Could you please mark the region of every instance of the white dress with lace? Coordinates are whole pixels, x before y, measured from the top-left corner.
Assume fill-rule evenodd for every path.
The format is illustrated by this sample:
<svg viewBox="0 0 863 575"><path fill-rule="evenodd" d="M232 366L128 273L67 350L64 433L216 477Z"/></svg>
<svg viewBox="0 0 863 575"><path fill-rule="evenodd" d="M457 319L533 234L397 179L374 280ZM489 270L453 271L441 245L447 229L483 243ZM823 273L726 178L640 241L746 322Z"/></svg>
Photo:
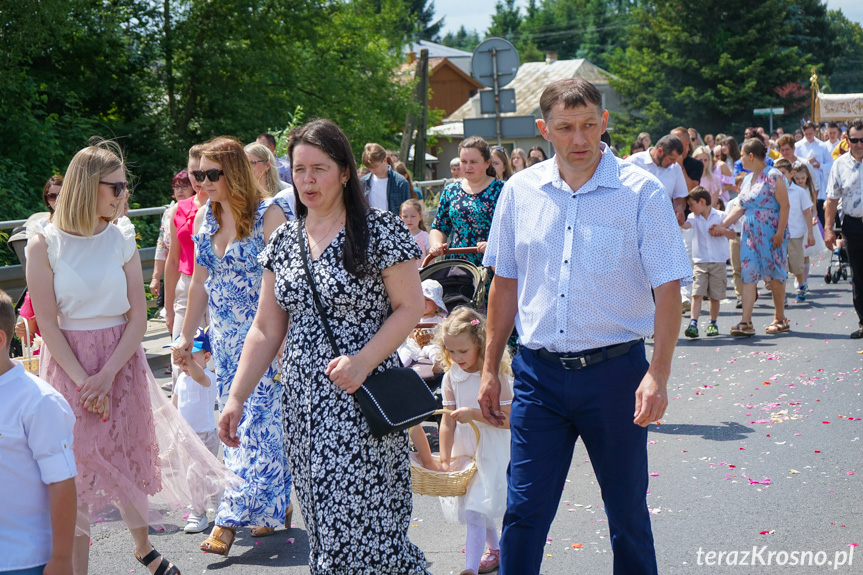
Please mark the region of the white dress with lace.
<svg viewBox="0 0 863 575"><path fill-rule="evenodd" d="M451 522L465 523L465 511L474 511L489 519L502 518L505 512L507 487L506 472L510 458L510 429L491 426L483 421L474 421L481 433L478 447L471 425L458 423L455 431L451 458L475 456L477 471L469 484L465 495L458 497L440 497L444 517ZM444 376L442 386L444 408L453 410L463 407L479 409L477 400L481 379L481 372L467 373L455 363ZM511 405L513 397L513 384L511 376L501 376L500 405Z"/></svg>

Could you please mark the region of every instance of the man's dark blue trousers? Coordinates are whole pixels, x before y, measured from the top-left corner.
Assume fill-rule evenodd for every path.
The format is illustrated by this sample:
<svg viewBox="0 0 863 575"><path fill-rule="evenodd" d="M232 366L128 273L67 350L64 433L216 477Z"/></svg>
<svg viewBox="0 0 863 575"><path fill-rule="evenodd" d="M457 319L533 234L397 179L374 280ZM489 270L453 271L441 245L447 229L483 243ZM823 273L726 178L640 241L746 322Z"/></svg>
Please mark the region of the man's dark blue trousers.
<svg viewBox="0 0 863 575"><path fill-rule="evenodd" d="M511 410L511 460L508 472L508 499L501 540L500 575L539 575L548 532L558 507L571 461L575 442L580 436L586 447L600 487L608 520L614 560L614 575L657 575L657 566L646 496L648 486L647 429L634 424L635 393L648 368L644 342L632 346L627 354L576 370L565 369L561 364L541 359L535 351L523 347L513 362L515 396ZM579 568L574 563L573 574Z"/></svg>

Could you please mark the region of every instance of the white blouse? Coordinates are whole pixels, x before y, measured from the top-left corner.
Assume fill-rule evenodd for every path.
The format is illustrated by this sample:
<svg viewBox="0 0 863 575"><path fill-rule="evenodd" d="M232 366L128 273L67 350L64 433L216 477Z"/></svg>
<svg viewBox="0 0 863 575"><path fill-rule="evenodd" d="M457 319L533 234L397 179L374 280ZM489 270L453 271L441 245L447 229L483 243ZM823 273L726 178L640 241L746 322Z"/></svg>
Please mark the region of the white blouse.
<svg viewBox="0 0 863 575"><path fill-rule="evenodd" d="M123 267L132 257L137 249L134 227L127 218L121 218L117 225L109 225L101 232L89 237L72 235L48 223L39 232L44 236L47 244L49 263L54 273L54 287L58 310L59 325L62 329L81 330L101 329L123 324L127 321L125 315L131 307L127 295L127 284Z"/></svg>

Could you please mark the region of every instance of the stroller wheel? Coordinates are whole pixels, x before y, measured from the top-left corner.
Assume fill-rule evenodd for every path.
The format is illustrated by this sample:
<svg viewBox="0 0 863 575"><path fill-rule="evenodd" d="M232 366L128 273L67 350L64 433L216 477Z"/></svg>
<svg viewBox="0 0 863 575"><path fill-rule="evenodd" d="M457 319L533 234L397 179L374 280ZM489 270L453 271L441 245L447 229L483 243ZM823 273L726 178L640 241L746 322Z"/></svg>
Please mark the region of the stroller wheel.
<svg viewBox="0 0 863 575"><path fill-rule="evenodd" d="M824 277L824 281L829 284L830 282L831 284L831 274L829 270L828 268L828 270Z"/></svg>
<svg viewBox="0 0 863 575"><path fill-rule="evenodd" d="M833 274L832 278L834 283L838 284L838 283L840 280L840 271L837 269Z"/></svg>
<svg viewBox="0 0 863 575"><path fill-rule="evenodd" d="M847 268L843 268L842 271L842 279L847 281L848 279L848 273Z"/></svg>

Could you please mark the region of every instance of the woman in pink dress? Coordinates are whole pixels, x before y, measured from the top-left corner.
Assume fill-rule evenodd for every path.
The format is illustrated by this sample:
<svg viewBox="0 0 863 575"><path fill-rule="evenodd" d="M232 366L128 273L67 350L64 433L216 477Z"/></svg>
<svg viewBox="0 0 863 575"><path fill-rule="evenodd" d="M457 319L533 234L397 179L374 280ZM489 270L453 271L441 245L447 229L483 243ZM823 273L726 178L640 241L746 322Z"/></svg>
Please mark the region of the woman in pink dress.
<svg viewBox="0 0 863 575"><path fill-rule="evenodd" d="M157 387L141 345L147 322L143 276L132 224L110 224L122 213L128 196L125 168L117 145L106 141L80 150L70 163L52 221L33 233L27 248L27 280L44 342L39 375L64 395L76 415L73 450L79 473L77 479L78 518L73 554L74 575L86 575L88 568L90 518L104 515L110 505L118 507L134 541L134 555L152 574L179 575L179 570L152 547L147 530L154 517L148 497L161 496L153 502L203 502L220 493L222 485L231 479Z"/></svg>

